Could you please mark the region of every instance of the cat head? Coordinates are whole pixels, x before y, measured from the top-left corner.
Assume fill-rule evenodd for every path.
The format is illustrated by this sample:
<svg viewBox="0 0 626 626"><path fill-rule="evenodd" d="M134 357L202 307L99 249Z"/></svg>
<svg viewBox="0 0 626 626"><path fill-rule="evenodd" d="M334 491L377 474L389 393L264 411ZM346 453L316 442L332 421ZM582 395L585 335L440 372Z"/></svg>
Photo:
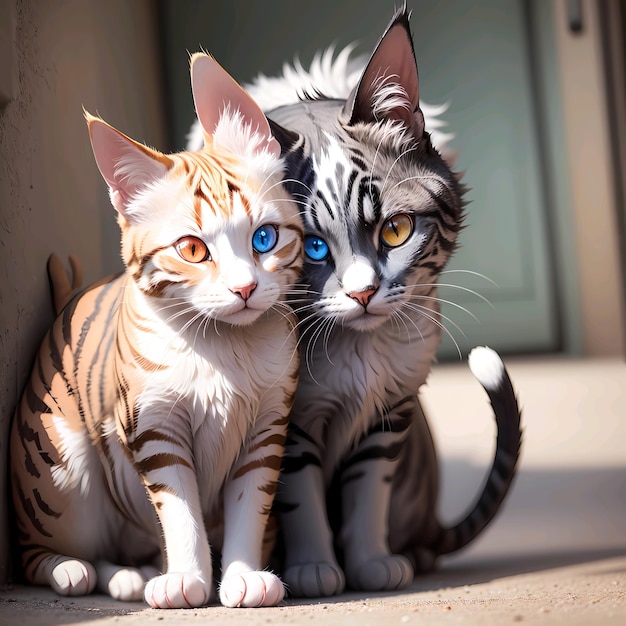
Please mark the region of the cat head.
<svg viewBox="0 0 626 626"><path fill-rule="evenodd" d="M194 54L191 60L192 87L197 114L204 131L205 144L201 150L167 155L136 142L98 118L85 113L96 162L107 184L122 232L122 256L128 272L139 289L167 319L180 321L213 319L237 325L250 324L271 307L284 302L291 284L295 282L301 269L302 227L298 209L281 183L283 170L279 145L271 134L266 118L250 96L207 54Z"/></svg>
<svg viewBox="0 0 626 626"><path fill-rule="evenodd" d="M376 47L356 86L345 101L321 97L271 111L268 116L282 125L275 132L283 147L292 194L306 205L303 282L309 285L311 302L307 303L307 311L326 318L332 318L344 328L368 331L394 317L398 320L419 310L419 298L427 297L454 248L462 217L462 190L456 177L431 143L420 107L418 72L406 9L402 9L395 16Z"/></svg>

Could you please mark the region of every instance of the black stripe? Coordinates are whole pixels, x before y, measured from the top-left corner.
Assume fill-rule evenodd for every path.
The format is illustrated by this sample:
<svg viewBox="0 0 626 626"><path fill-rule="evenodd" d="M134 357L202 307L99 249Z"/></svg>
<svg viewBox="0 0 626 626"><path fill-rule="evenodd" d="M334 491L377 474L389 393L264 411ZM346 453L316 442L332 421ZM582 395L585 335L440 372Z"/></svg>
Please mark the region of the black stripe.
<svg viewBox="0 0 626 626"><path fill-rule="evenodd" d="M115 298L104 317L106 321L105 328L108 335L106 343L103 341L98 344L89 365L86 384L87 401L91 415L100 414L105 406L105 398L106 386L105 384L106 372L105 366L101 368L100 376L98 380L98 393L99 407L92 406L92 377L97 364L106 365L113 346L113 341L115 333L115 325L112 323L114 315L118 306L118 298Z"/></svg>
<svg viewBox="0 0 626 626"><path fill-rule="evenodd" d="M116 278L112 278L109 282L105 283L101 286L100 292L94 302L92 313L86 317L81 327L81 330L74 351L74 365L73 372L74 380L78 380L78 371L81 366L80 362L87 335L93 323L98 317L101 311L103 302L114 284L116 285ZM88 379L87 394L87 398L83 398L83 394L77 394L77 399L78 409L82 419L84 422L85 410L85 400L92 414L94 409L90 406L90 392L91 388L90 379ZM90 372L94 361L87 370Z"/></svg>
<svg viewBox="0 0 626 626"><path fill-rule="evenodd" d="M305 440L312 444L317 448L317 443L315 439L307 432L292 422L289 422L288 428L287 445L297 445L297 441L294 437L300 438Z"/></svg>
<svg viewBox="0 0 626 626"><path fill-rule="evenodd" d="M348 180L346 192L344 200L344 206L346 207L350 206L352 197L353 187L355 181L358 175L358 171L353 169Z"/></svg>
<svg viewBox="0 0 626 626"><path fill-rule="evenodd" d="M385 446L377 445L368 446L352 455L345 463L346 468L361 462L383 459L393 460L397 458L404 444L404 441L394 441Z"/></svg>
<svg viewBox="0 0 626 626"><path fill-rule="evenodd" d="M317 189L316 194L317 198L323 203L327 210L331 218L334 220L335 218L331 208L323 194L318 190Z"/></svg>
<svg viewBox="0 0 626 626"><path fill-rule="evenodd" d="M295 473L310 465L321 467L321 463L317 455L310 452L305 452L297 456L284 456L282 463L282 471L286 473Z"/></svg>
<svg viewBox="0 0 626 626"><path fill-rule="evenodd" d="M426 186L422 184L422 188L427 192L430 197L440 210L442 215L442 220L446 225L447 228L454 232L458 232L461 227L459 221L460 212L458 208L454 205L447 203L442 197L437 195ZM445 216L452 218L452 220L446 220Z"/></svg>
<svg viewBox="0 0 626 626"><path fill-rule="evenodd" d="M59 518L61 514L53 510L43 499L41 495L37 489L33 489L33 494L40 510L47 515L52 517Z"/></svg>

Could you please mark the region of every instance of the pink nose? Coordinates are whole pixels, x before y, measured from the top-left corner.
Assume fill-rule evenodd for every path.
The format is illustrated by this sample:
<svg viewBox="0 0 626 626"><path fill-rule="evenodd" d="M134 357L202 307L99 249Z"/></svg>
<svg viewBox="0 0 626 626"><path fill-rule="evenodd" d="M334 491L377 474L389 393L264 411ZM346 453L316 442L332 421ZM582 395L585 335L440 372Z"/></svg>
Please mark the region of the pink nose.
<svg viewBox="0 0 626 626"><path fill-rule="evenodd" d="M356 291L348 293L349 297L359 302L362 306L366 307L369 302L374 294L375 294L376 290L375 288L371 288L361 291Z"/></svg>
<svg viewBox="0 0 626 626"><path fill-rule="evenodd" d="M257 283L250 283L247 285L234 287L229 290L234 293L238 295L245 301L247 301L257 286Z"/></svg>

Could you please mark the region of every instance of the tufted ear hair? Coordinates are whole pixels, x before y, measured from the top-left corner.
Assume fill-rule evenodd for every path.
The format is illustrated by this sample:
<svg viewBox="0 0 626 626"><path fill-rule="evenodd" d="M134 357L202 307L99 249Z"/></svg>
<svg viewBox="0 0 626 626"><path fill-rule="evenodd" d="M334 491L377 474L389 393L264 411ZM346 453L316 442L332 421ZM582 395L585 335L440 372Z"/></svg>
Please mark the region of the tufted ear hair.
<svg viewBox="0 0 626 626"><path fill-rule="evenodd" d="M172 160L167 156L133 140L111 126L103 120L84 111L95 159L99 169L109 188L110 199L115 209L129 219L128 209L130 202L142 189L164 176L173 164Z"/></svg>
<svg viewBox="0 0 626 626"><path fill-rule="evenodd" d="M267 149L273 156L280 157L280 145L272 135L269 124L262 110L249 94L221 67L212 56L202 53L194 53L191 58L190 65L192 89L196 113L205 135L214 137L220 119L226 109L232 112L239 111L244 124L249 125L251 129L264 139L258 146L258 150Z"/></svg>
<svg viewBox="0 0 626 626"><path fill-rule="evenodd" d="M409 14L405 6L397 12L376 47L357 85L348 97L344 110L351 125L361 122L368 123L385 120L400 121L413 131L420 138L424 131L424 122L423 115L419 107L419 87L418 72L409 23Z"/></svg>

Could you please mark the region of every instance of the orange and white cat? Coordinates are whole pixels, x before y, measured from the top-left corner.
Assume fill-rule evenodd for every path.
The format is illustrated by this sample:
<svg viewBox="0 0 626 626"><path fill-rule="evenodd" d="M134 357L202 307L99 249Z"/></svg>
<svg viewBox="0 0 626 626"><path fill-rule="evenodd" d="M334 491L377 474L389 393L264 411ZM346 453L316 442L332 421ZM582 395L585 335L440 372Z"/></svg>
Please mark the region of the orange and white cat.
<svg viewBox="0 0 626 626"><path fill-rule="evenodd" d="M277 604L284 596L283 583L264 568L263 541L278 479L289 414L297 382L298 360L292 312L285 304L302 267L302 227L298 210L282 185L280 150L261 111L249 96L209 55L195 54L191 61L192 86L198 116L204 132L204 146L199 152L165 155L130 139L100 119L85 113L95 158L108 187L121 230L124 272L88 287L65 306L44 339L16 414L11 435L11 475L24 574L31 583L49 585L63 596L88 593L97 587L117 599L138 600L143 596L152 607L199 607L213 599L212 550L222 554L219 600L227 606L264 606Z"/></svg>

